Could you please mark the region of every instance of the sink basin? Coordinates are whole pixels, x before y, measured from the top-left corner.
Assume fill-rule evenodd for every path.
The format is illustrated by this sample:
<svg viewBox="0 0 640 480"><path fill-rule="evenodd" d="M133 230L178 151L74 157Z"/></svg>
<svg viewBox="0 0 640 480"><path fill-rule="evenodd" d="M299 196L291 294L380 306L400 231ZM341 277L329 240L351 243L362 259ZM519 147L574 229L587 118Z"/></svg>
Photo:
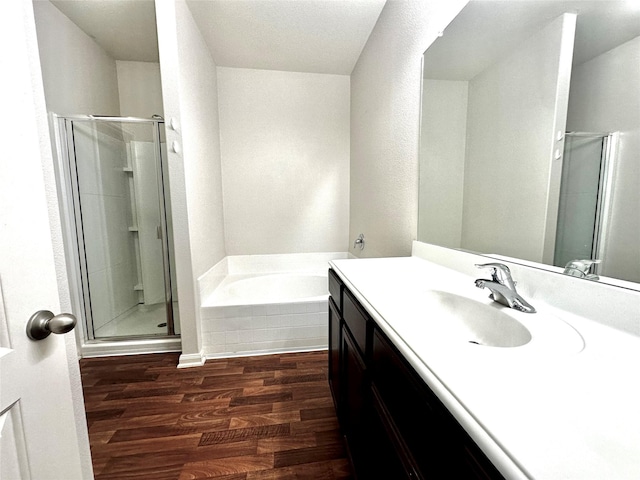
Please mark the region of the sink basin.
<svg viewBox="0 0 640 480"><path fill-rule="evenodd" d="M435 322L443 327L445 331L454 336L461 341L479 345L495 347L518 347L531 342L532 336L528 328L515 318L507 313L507 309L493 302L488 304L466 297L443 291L429 291L425 299L429 304L429 322ZM537 315L535 314L524 314L520 315Z"/></svg>

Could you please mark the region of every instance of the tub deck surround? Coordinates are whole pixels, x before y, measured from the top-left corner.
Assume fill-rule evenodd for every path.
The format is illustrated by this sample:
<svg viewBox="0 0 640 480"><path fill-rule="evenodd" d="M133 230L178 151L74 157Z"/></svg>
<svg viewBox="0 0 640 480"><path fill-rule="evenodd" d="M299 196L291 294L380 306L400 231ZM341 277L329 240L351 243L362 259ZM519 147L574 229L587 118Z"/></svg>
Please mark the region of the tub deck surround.
<svg viewBox="0 0 640 480"><path fill-rule="evenodd" d="M403 258L341 260L331 261L332 267L384 331L506 478L573 479L638 479L640 475L640 392L635 370L640 362L640 338L602 323L562 311L540 299L517 267L514 277L526 297L542 314L555 316L577 330L584 341L584 349L546 341L550 331L540 324L544 315L528 314L523 322L531 332L533 339L524 346L512 348L488 347L447 339L421 321L429 313L428 290L448 291L490 304L486 291L476 288L473 281L483 273L472 276L473 268L463 273L413 255ZM464 262L486 263L486 257L465 254ZM633 313L633 302L627 302L628 315Z"/></svg>
<svg viewBox="0 0 640 480"><path fill-rule="evenodd" d="M327 275L325 271L321 274L293 273L273 273L261 275L228 275L219 285L202 303L202 307L222 307L226 306L268 304L292 302L301 299L308 301L319 301L326 300L327 290Z"/></svg>
<svg viewBox="0 0 640 480"><path fill-rule="evenodd" d="M330 260L348 257L348 253L327 253L232 256L225 258L199 279L199 290L201 302L202 334L203 351L208 358L313 350L327 348L327 273Z"/></svg>

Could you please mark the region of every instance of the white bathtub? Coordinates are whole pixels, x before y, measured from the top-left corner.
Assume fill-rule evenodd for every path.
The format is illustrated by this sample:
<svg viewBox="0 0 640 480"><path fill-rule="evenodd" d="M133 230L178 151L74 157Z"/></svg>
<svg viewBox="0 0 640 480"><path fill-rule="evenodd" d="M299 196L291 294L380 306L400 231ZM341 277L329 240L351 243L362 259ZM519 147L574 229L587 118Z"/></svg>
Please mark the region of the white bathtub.
<svg viewBox="0 0 640 480"><path fill-rule="evenodd" d="M204 352L208 358L323 349L327 348L327 302L328 292L327 273L329 260L348 257L347 253L316 254L260 255L227 257L199 279L199 290L201 301L202 335Z"/></svg>

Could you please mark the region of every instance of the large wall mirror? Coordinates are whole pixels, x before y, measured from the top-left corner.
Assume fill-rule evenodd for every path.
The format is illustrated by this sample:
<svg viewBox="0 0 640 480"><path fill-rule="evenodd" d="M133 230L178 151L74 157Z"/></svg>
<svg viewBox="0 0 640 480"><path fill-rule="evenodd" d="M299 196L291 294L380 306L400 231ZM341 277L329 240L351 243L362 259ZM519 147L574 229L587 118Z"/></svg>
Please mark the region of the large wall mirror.
<svg viewBox="0 0 640 480"><path fill-rule="evenodd" d="M471 0L424 55L418 239L433 244L530 262L560 272L571 259L591 259L600 261L591 270L601 281L640 290L640 2L610 0L600 1L520 1Z"/></svg>

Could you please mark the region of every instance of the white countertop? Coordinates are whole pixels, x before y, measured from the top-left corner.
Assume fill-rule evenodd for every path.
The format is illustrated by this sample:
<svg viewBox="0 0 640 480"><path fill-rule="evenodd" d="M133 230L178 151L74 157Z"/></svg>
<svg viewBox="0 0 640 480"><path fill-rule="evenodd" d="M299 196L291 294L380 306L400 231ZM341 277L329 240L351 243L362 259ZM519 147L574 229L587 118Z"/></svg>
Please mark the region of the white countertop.
<svg viewBox="0 0 640 480"><path fill-rule="evenodd" d="M531 332L533 339L525 346L510 348L480 346L441 337L431 328L425 330L423 319L429 313L428 290L448 291L489 304L495 304L488 297L489 291L475 288L474 279L487 276L481 272L474 278L417 257L372 259L336 260L330 263L349 288L472 437L507 478L564 479L640 479L640 382L637 370L640 365L640 338L554 308L537 300L534 305L539 314L521 314L520 320ZM564 328L577 330L584 341L584 348L555 342L554 327L543 325L549 316L562 320Z"/></svg>

